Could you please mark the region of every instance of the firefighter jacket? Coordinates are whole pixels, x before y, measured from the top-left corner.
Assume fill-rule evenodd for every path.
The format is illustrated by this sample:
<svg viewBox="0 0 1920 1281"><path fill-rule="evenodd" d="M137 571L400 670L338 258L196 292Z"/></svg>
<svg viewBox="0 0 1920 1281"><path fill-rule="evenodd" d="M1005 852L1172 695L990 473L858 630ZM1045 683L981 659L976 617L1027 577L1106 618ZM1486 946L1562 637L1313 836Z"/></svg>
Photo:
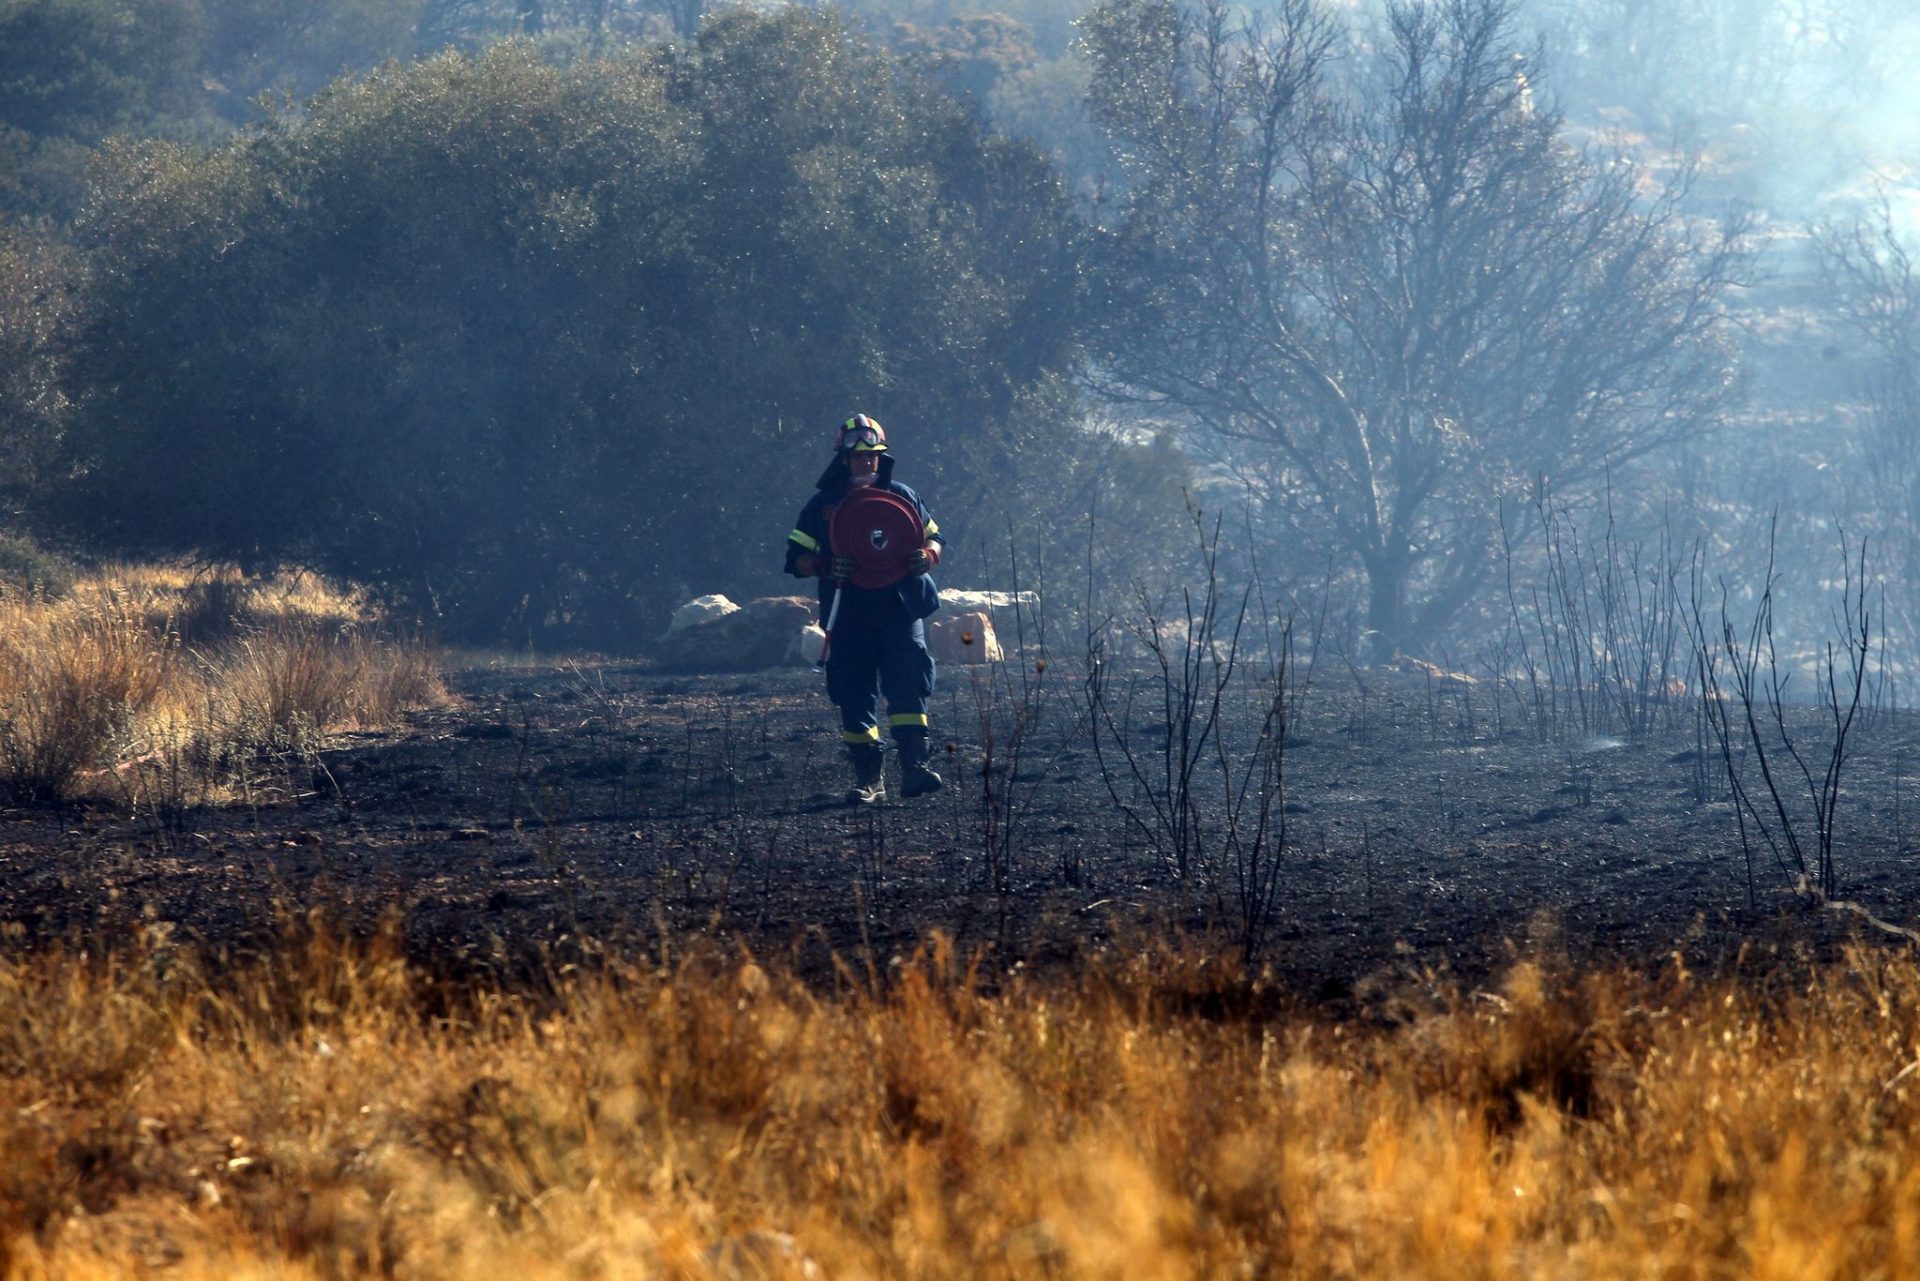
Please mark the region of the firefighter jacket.
<svg viewBox="0 0 1920 1281"><path fill-rule="evenodd" d="M837 456L815 484L817 491L801 510L786 544L785 572L797 576L796 563L801 554L814 554L819 571L818 588L822 621L826 618L836 584L829 573L834 553L830 545L829 525L834 511L847 494L849 475L845 461ZM889 596L896 599L909 619L923 619L939 609L938 587L930 575L915 575L887 588L863 589L843 584L842 617L880 617L889 612ZM892 479L894 458L883 453L874 485L907 500L922 519L925 539L937 547L944 544L937 523L911 488Z"/></svg>

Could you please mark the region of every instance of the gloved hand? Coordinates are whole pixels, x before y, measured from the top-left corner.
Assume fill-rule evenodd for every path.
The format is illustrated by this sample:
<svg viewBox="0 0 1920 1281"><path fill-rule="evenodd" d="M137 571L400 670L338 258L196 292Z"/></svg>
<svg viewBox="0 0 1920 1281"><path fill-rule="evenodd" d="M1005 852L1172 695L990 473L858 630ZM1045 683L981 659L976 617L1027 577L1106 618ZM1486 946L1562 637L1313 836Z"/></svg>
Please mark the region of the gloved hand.
<svg viewBox="0 0 1920 1281"><path fill-rule="evenodd" d="M925 575L939 563L939 553L936 545L931 543L909 555L907 563L909 573L915 575Z"/></svg>
<svg viewBox="0 0 1920 1281"><path fill-rule="evenodd" d="M855 566L852 558L845 555L836 555L833 559L831 577L842 582L849 580L854 572Z"/></svg>

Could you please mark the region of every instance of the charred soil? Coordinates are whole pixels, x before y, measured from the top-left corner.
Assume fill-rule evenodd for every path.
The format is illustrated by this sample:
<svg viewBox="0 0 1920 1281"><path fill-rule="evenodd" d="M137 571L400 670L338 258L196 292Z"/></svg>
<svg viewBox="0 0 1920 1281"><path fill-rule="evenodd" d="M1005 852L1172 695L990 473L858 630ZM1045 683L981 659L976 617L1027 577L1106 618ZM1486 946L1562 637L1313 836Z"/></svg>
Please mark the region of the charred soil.
<svg viewBox="0 0 1920 1281"><path fill-rule="evenodd" d="M1130 816L1150 801L1116 741L1095 754L1076 678L1052 673L1010 771L1005 710L974 669L945 670L935 705L935 758L949 785L934 796L902 801L890 754L892 800L850 809L834 717L812 672L688 677L613 662L469 669L449 675L457 700L392 733L346 737L313 758L269 763L242 802L161 818L125 804L6 814L0 822L0 920L16 948L166 934L221 954L247 953L317 911L358 930L397 920L410 956L436 973L532 979L607 949L673 950L693 938L721 938L821 977L873 975L938 929L992 973L1063 966L1167 932L1204 940L1237 938L1232 868L1209 861L1208 772L1196 784L1201 840L1184 879ZM1750 821L1744 846L1721 760L1682 699L1640 737L1547 734L1487 689L1384 670L1321 678L1304 692L1286 744L1279 889L1258 967L1266 1000L1363 1013L1412 983L1478 983L1529 946L1638 969L1718 969L1814 955L1865 928L1858 917L1813 905ZM1920 820L1920 718L1883 711L1854 734L1834 834L1840 894L1889 922L1911 927ZM1152 779L1168 744L1166 722L1144 714L1128 725L1134 762ZM1804 784L1782 794L1805 840L1814 818ZM1817 756L1828 746L1816 709L1806 709L1803 745ZM1258 737L1229 713L1230 744Z"/></svg>

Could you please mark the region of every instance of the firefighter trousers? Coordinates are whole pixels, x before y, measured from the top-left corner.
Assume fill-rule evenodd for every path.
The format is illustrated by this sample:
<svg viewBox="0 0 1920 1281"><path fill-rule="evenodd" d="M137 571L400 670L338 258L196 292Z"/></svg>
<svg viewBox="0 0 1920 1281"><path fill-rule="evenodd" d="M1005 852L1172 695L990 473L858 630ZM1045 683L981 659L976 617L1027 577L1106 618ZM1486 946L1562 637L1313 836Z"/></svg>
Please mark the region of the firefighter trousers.
<svg viewBox="0 0 1920 1281"><path fill-rule="evenodd" d="M891 732L897 740L917 739L923 744L930 729L926 706L935 686L935 663L925 644L924 622L900 616L841 621L832 634L826 671L829 697L840 711L845 741L852 747L881 744L876 702L883 693L887 701Z"/></svg>

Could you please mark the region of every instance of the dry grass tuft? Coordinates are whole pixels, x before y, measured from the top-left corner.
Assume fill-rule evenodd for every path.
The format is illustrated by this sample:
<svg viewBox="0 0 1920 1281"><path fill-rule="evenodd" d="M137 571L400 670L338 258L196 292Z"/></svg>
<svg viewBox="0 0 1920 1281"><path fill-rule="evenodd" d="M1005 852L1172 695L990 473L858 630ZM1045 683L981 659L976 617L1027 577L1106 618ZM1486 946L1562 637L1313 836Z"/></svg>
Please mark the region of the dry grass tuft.
<svg viewBox="0 0 1920 1281"><path fill-rule="evenodd" d="M1065 980L982 991L941 942L896 965L886 986L829 999L747 958L709 948L670 965L616 962L566 974L541 996L481 986L451 997L401 960L397 926L355 943L310 918L291 922L284 947L247 967L206 968L158 932L118 955L56 953L0 963L0 1252L7 1276L82 1277L166 1265L168 1275L1136 1277L1913 1277L1920 1267L1920 965L1861 947L1840 964L1708 984L1572 971L1538 957L1518 962L1499 993L1418 993L1394 1025L1342 1026L1312 1015L1223 1020L1170 1011L1158 980L1196 958L1171 953Z"/></svg>
<svg viewBox="0 0 1920 1281"><path fill-rule="evenodd" d="M219 797L265 753L311 753L332 731L389 726L405 711L444 699L434 651L383 632L362 598L305 574L250 581L233 572L210 573L147 567L117 569L77 582L62 598L0 597L0 791L17 804L47 804L95 791L169 810Z"/></svg>
<svg viewBox="0 0 1920 1281"><path fill-rule="evenodd" d="M61 799L84 771L108 764L135 741L140 719L150 711L178 672L176 646L144 631L122 603L110 599L94 606L0 602L0 784L15 803L32 804Z"/></svg>
<svg viewBox="0 0 1920 1281"><path fill-rule="evenodd" d="M142 618L146 627L157 634L170 635L186 645L207 650L248 632L275 625L309 625L321 632L348 631L365 626L378 613L364 593L302 570L283 570L267 576L249 576L230 566L203 567L156 564L115 564L70 586L66 594L84 605L111 603Z"/></svg>

